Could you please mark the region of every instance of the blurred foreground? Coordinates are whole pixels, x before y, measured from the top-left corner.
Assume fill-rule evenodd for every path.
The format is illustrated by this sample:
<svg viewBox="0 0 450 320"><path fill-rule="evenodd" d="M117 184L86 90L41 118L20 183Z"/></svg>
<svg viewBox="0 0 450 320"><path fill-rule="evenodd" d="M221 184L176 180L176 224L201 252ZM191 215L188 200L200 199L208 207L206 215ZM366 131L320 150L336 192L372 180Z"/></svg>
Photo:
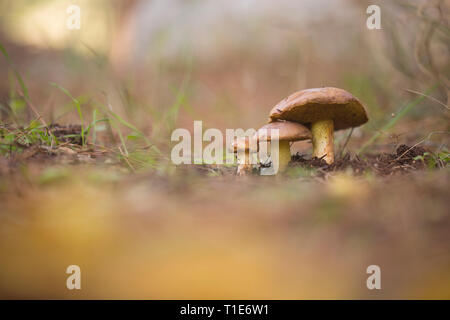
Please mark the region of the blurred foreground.
<svg viewBox="0 0 450 320"><path fill-rule="evenodd" d="M181 171L170 179L154 175L126 175L119 170L103 170L82 166L73 168L57 167L34 171L30 166L22 175L0 180L2 210L0 228L2 267L0 275L0 295L4 298L137 298L141 299L216 298L230 299L375 298L450 298L449 180L449 170L426 171L380 178L369 175L357 178L348 173L333 174L325 180L298 176L294 178L252 177L240 180L231 175L209 176L192 169ZM65 269L72 264L80 265L82 274L82 290L67 291ZM366 268L373 264L380 265L382 274L382 290L369 291L366 286Z"/></svg>
<svg viewBox="0 0 450 320"><path fill-rule="evenodd" d="M450 97L450 7L448 1L342 1L329 0L287 1L257 0L239 1L76 1L82 10L82 29L75 31L65 28L66 8L72 1L3 1L0 5L0 298L75 298L200 299L403 298L450 298L450 173L449 169ZM288 173L275 177L254 176L238 180L233 166L175 166L169 162L171 133L176 127L192 130L193 120L202 120L205 128L257 128L266 122L271 107L296 90L330 85L348 90L366 105L370 120L349 135L349 131L336 132L337 163L329 168L309 157L311 147L308 142L295 143L291 149L295 155ZM382 30L366 29L366 7L373 2L382 8ZM67 266L81 266L82 290L66 290ZM381 266L381 290L367 290L368 265ZM412 154L407 145L423 151Z"/></svg>

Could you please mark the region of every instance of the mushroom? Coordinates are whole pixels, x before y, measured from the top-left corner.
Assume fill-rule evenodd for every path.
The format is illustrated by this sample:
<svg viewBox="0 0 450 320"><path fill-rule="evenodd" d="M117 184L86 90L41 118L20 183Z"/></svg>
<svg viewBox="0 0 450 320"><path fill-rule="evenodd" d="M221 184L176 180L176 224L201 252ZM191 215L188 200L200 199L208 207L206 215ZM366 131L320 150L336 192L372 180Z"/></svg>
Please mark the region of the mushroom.
<svg viewBox="0 0 450 320"><path fill-rule="evenodd" d="M271 110L269 122L274 122L280 120L285 120L297 122L306 125L311 129L313 146L313 156L324 159L328 164L334 163L334 131L360 126L368 121L367 114L363 105L358 99L348 92L342 89L330 87L323 87L299 91L291 95L280 102Z"/></svg>
<svg viewBox="0 0 450 320"><path fill-rule="evenodd" d="M237 176L244 176L252 172L253 167L252 158L258 150L258 146L257 142L251 138L247 136L243 136L245 137L240 137L236 139L231 145L231 150L236 154L238 166L237 169Z"/></svg>
<svg viewBox="0 0 450 320"><path fill-rule="evenodd" d="M290 143L296 141L311 139L311 133L309 129L299 123L287 121L277 121L265 125L258 130L256 134L259 142L264 141L272 141L272 130L278 130L278 139L279 143L278 154L278 171L283 172L286 168L291 159L290 147ZM273 156L271 161L274 161Z"/></svg>

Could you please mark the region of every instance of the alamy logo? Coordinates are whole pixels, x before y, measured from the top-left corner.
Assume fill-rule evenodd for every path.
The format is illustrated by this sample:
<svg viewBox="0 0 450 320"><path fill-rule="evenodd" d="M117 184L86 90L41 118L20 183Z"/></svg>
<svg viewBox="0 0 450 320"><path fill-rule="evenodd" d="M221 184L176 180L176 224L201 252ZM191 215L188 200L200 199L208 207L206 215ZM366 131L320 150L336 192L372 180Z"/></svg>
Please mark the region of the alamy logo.
<svg viewBox="0 0 450 320"><path fill-rule="evenodd" d="M66 285L67 289L72 290L76 289L80 290L81 288L81 270L79 266L77 265L71 265L67 267L66 272L66 273L71 275L66 279Z"/></svg>
<svg viewBox="0 0 450 320"><path fill-rule="evenodd" d="M381 29L381 10L379 6L377 5L371 5L367 7L366 13L371 15L367 18L366 25L369 30L379 29L377 30Z"/></svg>
<svg viewBox="0 0 450 320"><path fill-rule="evenodd" d="M381 289L381 270L379 266L375 265L369 265L366 270L367 274L371 274L367 279L366 285L369 290L377 289Z"/></svg>
<svg viewBox="0 0 450 320"><path fill-rule="evenodd" d="M194 121L193 139L190 130L179 128L172 131L171 142L179 142L171 149L171 160L175 165L186 164L233 164L237 161L238 167L238 171L259 165L259 159L270 159L268 164L266 160L260 171L260 175L273 175L277 173L279 165L279 129L273 129L269 132L265 129L256 130L252 129L245 130L241 129L226 129L225 134L226 137L224 141L223 133L218 129L210 128L203 132L203 126L202 121ZM259 141L259 136L270 137L270 149L268 141ZM203 142L210 142L204 147ZM223 149L224 143L225 141L225 150Z"/></svg>
<svg viewBox="0 0 450 320"><path fill-rule="evenodd" d="M69 16L67 18L66 23L66 27L70 30L79 30L81 27L81 9L79 6L75 5L71 5L67 7L66 12Z"/></svg>

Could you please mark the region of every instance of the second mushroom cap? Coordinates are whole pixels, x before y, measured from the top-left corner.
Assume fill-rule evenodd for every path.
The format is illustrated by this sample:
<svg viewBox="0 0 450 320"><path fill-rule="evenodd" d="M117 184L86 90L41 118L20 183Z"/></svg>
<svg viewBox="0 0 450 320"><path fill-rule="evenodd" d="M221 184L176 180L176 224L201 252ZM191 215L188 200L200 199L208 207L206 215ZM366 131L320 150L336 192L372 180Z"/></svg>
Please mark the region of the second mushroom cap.
<svg viewBox="0 0 450 320"><path fill-rule="evenodd" d="M275 154L271 154L272 162L277 162L279 171L284 171L291 160L290 146L290 142L311 139L312 135L309 129L298 123L287 121L277 121L265 125L259 129L254 137L258 142L279 140L278 149ZM278 139L274 135L274 130L278 130Z"/></svg>
<svg viewBox="0 0 450 320"><path fill-rule="evenodd" d="M271 141L272 135L273 130L278 130L278 140L283 141L295 141L306 140L311 139L311 133L309 129L299 123L288 121L275 121L267 124L261 127L257 132L257 137L258 141Z"/></svg>

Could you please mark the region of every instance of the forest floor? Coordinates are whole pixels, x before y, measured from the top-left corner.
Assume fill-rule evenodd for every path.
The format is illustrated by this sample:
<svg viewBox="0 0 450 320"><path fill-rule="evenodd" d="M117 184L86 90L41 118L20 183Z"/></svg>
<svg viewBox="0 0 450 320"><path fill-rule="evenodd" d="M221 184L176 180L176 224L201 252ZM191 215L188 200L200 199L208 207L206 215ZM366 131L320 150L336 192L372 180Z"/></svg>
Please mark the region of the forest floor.
<svg viewBox="0 0 450 320"><path fill-rule="evenodd" d="M309 298L450 298L450 213L450 174L447 157L416 145L400 145L390 152L358 156L347 153L332 165L298 154L294 155L286 173L276 177L251 176L237 178L234 166L187 165L156 170L131 172L126 162L110 150L89 145L80 146L78 126L54 126L50 129L60 142L57 146L35 144L4 150L0 160L0 255L9 257L2 262L0 277L0 296L10 298L254 298L288 299ZM65 268L72 264L80 265L85 278L82 291L68 291L65 287ZM379 265L382 273L382 290L368 290L366 285L368 265Z"/></svg>

